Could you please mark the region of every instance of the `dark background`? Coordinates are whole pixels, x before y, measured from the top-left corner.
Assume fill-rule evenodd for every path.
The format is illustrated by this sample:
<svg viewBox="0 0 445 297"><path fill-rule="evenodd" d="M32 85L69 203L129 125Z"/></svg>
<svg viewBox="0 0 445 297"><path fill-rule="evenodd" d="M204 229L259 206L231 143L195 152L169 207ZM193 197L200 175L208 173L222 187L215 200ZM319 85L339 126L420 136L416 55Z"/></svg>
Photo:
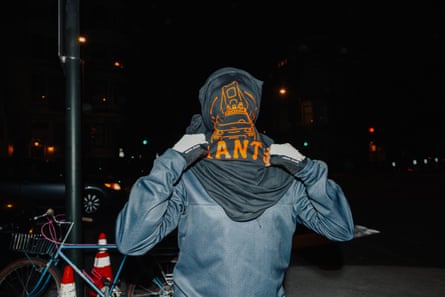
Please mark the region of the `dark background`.
<svg viewBox="0 0 445 297"><path fill-rule="evenodd" d="M302 98L321 100L329 105L329 147L322 150L339 151L355 151L357 146L366 145L367 127L373 126L387 153L392 156L404 152L421 155L443 155L444 142L441 136L444 126L442 81L445 77L445 40L444 11L427 2L409 4L324 2L296 3L281 1L261 3L251 1L199 2L146 1L142 4L117 0L92 3L80 0L80 32L87 35L89 44L81 54L93 53L120 59L125 64L125 107L121 110L125 117L125 125L120 137L129 143L145 135L150 137L153 151L161 151L172 144L181 136L193 113L199 112L198 90L210 73L220 67L231 66L244 68L260 79L265 81L263 103L258 124L261 130L265 130L278 141L291 141L299 145L302 136L299 130L284 131L277 123L280 112L288 109L291 120L298 112L293 105ZM6 63L7 74L18 70L26 60L20 58L45 48L47 56L55 64L59 63L57 55L57 3L53 1L12 3L2 19L5 37ZM15 91L9 88L21 86L19 78L6 75L4 103L14 99ZM290 101L276 103L276 90L281 85L288 85ZM42 26L48 28L41 38L29 35L29 27ZM86 61L87 70L94 68L95 59ZM332 157L313 151L317 157ZM276 66L284 60L287 66L282 68ZM60 73L59 85L64 83L63 73Z"/></svg>
<svg viewBox="0 0 445 297"><path fill-rule="evenodd" d="M330 120L339 127L335 131L341 144L360 137L369 126L374 126L382 138L386 139L392 151L411 150L432 153L443 149L442 131L444 127L442 102L444 93L441 82L445 77L443 52L445 45L443 11L427 3L417 4L347 4L338 3L288 4L280 1L266 4L232 1L215 7L203 5L153 3L149 10L140 10L128 7L129 22L128 31L134 45L131 57L132 91L147 95L132 102L129 108L135 114L134 120L145 118L144 129L167 129L173 132L170 142L182 132L181 128L186 126L192 113L198 111L197 92L210 72L222 66L243 67L265 82L265 96L259 122L262 127L273 127L277 114L268 92L281 82L292 84L294 94L298 97L321 98L329 103L333 111ZM290 66L286 73L279 75L272 70L282 58L288 59ZM156 110L157 116L150 117L150 110ZM135 127L142 128L140 124L135 123ZM158 117L163 117L161 126ZM145 102L149 107L141 108Z"/></svg>

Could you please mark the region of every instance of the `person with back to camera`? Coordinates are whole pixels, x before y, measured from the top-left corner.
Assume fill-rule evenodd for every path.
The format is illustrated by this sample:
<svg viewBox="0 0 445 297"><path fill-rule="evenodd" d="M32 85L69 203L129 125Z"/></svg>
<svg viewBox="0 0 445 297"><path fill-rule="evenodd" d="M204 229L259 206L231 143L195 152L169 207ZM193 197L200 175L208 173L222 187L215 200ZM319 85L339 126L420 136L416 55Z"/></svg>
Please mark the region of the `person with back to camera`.
<svg viewBox="0 0 445 297"><path fill-rule="evenodd" d="M244 70L226 66L212 73L199 91L201 114L195 114L181 139L177 143L155 159L150 173L139 178L132 187L127 203L120 212L116 221L116 241L119 251L128 255L144 255L171 232L177 228L179 253L174 272L174 288L176 297L285 297L283 281L290 262L294 230L299 223L334 241L345 241L353 239L354 227L350 206L340 186L328 177L328 169L325 162L311 159L303 155L289 143L275 144L271 138L258 132L255 126L260 107L263 83Z"/></svg>

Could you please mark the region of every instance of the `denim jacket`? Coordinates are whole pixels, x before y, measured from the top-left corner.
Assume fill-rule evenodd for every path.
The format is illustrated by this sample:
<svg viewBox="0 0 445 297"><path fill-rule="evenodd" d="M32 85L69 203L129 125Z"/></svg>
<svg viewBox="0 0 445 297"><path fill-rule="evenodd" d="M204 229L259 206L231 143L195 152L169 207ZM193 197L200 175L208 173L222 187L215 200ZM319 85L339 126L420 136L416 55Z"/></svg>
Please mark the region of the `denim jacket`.
<svg viewBox="0 0 445 297"><path fill-rule="evenodd" d="M258 218L247 222L237 222L230 219L219 205L210 197L190 170L186 170L186 163L181 154L171 148L155 160L151 172L147 175L139 178L132 187L128 201L118 215L116 223L116 242L120 253L131 255L144 255L177 227L179 253L174 272L175 297L285 297L283 282L286 271L290 263L293 235L299 223L332 240L337 241L345 241L353 238L354 226L350 208L342 190L336 183L327 177L327 165L321 161L308 159L306 166L296 174L295 180L284 196L273 206L269 208Z"/></svg>

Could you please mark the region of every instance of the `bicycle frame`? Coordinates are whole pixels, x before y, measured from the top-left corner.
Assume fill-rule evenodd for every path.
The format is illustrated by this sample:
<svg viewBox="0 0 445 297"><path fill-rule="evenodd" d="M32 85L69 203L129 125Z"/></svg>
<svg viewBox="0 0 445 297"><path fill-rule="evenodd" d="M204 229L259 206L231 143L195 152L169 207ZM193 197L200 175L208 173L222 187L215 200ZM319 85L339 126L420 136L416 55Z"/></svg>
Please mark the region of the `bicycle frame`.
<svg viewBox="0 0 445 297"><path fill-rule="evenodd" d="M104 248L109 249L117 249L116 244L107 244L103 245L95 244L71 244L61 243L57 248L55 254L47 260L47 264L41 274L40 278L33 289L28 295L28 297L34 296L38 296L40 292L45 286L49 278L48 271L50 267L57 266L60 259L63 259L67 264L71 266L78 276L79 276L101 297L109 297L117 286L127 255L122 255L123 257L114 276L113 283L112 281L107 291L102 291L93 281L87 273L79 268L79 266L72 261L65 251L67 250L92 249ZM26 257L32 262L32 258L25 252Z"/></svg>
<svg viewBox="0 0 445 297"><path fill-rule="evenodd" d="M56 258L59 257L63 259L67 264L72 266L73 270L101 297L106 297L111 296L112 293L117 284L126 259L126 255L124 255L120 263L108 290L109 294L107 295L107 291L103 292L101 290L93 281L89 276L84 270L80 270L79 266L74 263L64 251L64 250L93 249L103 248L112 249L117 249L117 246L114 244L98 245L100 244L81 244L83 245L74 244L72 245L62 244L58 249L54 257Z"/></svg>
<svg viewBox="0 0 445 297"><path fill-rule="evenodd" d="M0 271L1 278L0 283L0 295L5 296L20 296L24 297L55 296L56 293L60 294L63 277L59 268L63 265L71 267L82 288L87 288L92 296L104 297L137 296L141 294L154 294L152 296L173 296L173 271L176 261L177 251L152 249L148 259L150 261L149 268L154 270L149 272L147 280L140 281L139 272L137 278L131 275L125 275L125 266L129 265L134 269L138 269L135 265L142 264L137 260L131 266L133 258L119 252L116 244L109 244L100 237L97 243L66 243L74 223L66 220L64 214L55 215L51 208L44 214L31 219L35 221L46 218L46 222L35 226L26 232L12 233L11 241L9 246L10 250L22 253L23 257L13 261ZM74 262L70 250L93 250L97 251L94 265L91 272L86 272L84 266ZM107 267L112 263L101 261L102 251L115 250L118 261L113 273L106 268L103 274L97 269L105 263ZM35 227L40 226L40 232L36 232ZM143 273L148 271L142 269L142 277L145 277Z"/></svg>
<svg viewBox="0 0 445 297"><path fill-rule="evenodd" d="M97 243L93 244L81 244L65 243L73 227L73 222L62 221L58 221L55 217L53 213L49 211L46 215L50 215L51 217L47 223L50 226L54 226L54 224L58 224L60 226L65 225L69 226L62 240L57 240L56 234L45 235L42 226L41 234L45 236L47 240L53 242L56 247L54 251L54 254L50 255L44 268L41 272L41 274L34 287L27 296L28 297L38 296L45 287L51 277L48 270L52 267L57 267L61 258L66 264L71 266L77 275L96 292L99 297L108 297L112 296L114 289L117 287L127 256L122 254L122 258L118 266L112 282L107 286L104 287L106 288L103 292L94 282L85 270L81 269L79 265L74 262L66 252L70 250L80 250L117 249L117 244L101 244ZM33 264L33 259L28 252L24 251L23 252L26 258Z"/></svg>
<svg viewBox="0 0 445 297"><path fill-rule="evenodd" d="M48 271L50 267L56 267L61 259L71 266L78 276L80 276L84 282L90 286L100 297L110 297L117 285L127 257L126 255L122 255L122 259L114 276L114 278L107 290L103 291L98 287L87 273L86 271L80 269L78 265L72 261L65 251L68 250L77 250L84 249L97 250L98 248L117 249L116 244L107 244L103 245L95 244L66 244L64 243L57 247L55 254L47 260L47 264L42 272L40 277L32 291L28 295L27 297L38 296L45 287L50 277ZM26 257L32 264L32 257L28 253L24 253Z"/></svg>

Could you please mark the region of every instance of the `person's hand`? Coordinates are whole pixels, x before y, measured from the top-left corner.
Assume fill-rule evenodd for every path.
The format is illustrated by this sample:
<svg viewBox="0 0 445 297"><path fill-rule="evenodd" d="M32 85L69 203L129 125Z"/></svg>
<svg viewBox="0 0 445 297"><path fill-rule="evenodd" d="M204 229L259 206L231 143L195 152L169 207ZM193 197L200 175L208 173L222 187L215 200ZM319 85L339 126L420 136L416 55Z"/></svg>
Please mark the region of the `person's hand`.
<svg viewBox="0 0 445 297"><path fill-rule="evenodd" d="M280 166L284 168L292 174L296 173L304 167L306 163L306 157L302 154L289 143L283 144L272 144L267 150L266 166L272 166L270 165Z"/></svg>
<svg viewBox="0 0 445 297"><path fill-rule="evenodd" d="M207 154L208 150L208 143L206 139L204 134L200 133L201 134L187 134L183 135L181 139L173 146L173 149L177 151L182 154L186 161L187 162L187 166L193 163Z"/></svg>

